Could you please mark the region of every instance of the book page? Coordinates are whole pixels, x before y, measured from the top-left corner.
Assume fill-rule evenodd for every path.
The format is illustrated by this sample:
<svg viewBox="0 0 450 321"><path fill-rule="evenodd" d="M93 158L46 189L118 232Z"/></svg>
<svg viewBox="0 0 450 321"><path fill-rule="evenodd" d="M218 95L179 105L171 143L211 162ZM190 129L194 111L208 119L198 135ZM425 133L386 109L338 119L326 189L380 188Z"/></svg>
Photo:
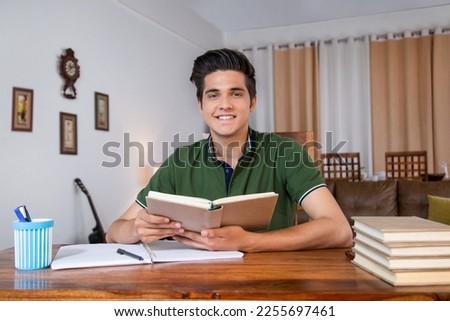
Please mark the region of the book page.
<svg viewBox="0 0 450 321"><path fill-rule="evenodd" d="M145 244L128 244L110 243L88 244L80 244L61 246L51 264L53 270L94 267L146 264L169 262L199 261L221 259L243 258L243 253L238 251L210 251L193 248L174 241L168 241L165 240L153 242L147 245L151 250L146 250ZM139 260L133 257L118 254L117 249L123 249L143 258L143 260Z"/></svg>
<svg viewBox="0 0 450 321"><path fill-rule="evenodd" d="M165 262L188 261L199 261L215 259L224 259L239 258L243 257L243 253L238 251L211 251L192 248L178 242L169 240L167 241L157 241L152 243L148 245L154 253L153 260L155 262Z"/></svg>
<svg viewBox="0 0 450 321"><path fill-rule="evenodd" d="M211 206L211 201L204 198L187 196L183 195L170 194L153 191L148 192L148 197L151 198L161 200L168 202L184 205L189 205L202 208L205 209L209 209Z"/></svg>
<svg viewBox="0 0 450 321"><path fill-rule="evenodd" d="M224 204L241 201L244 200L248 200L259 199L274 196L278 195L277 194L273 192L266 192L262 193L258 193L239 195L226 197L218 199L213 201L214 204L220 204L218 205Z"/></svg>
<svg viewBox="0 0 450 321"><path fill-rule="evenodd" d="M125 244L103 243L96 244L81 244L61 246L51 264L51 268L55 270L73 268L94 267L105 266L130 265L152 263L152 261L143 247L139 244ZM145 259L141 261L135 258L125 255L121 255L116 252L120 248L142 257Z"/></svg>

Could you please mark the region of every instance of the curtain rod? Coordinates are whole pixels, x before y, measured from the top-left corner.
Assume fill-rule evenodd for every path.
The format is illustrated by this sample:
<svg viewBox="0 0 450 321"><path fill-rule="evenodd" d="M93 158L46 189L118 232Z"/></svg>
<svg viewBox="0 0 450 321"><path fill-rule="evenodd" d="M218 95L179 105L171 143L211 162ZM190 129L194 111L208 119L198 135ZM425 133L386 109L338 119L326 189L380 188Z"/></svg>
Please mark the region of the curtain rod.
<svg viewBox="0 0 450 321"><path fill-rule="evenodd" d="M409 32L408 31L392 33L387 33L371 36L371 39L381 40L382 39L388 39L389 36L393 37L393 39L400 38L404 37L404 35L410 33L412 37L419 36L426 31L431 35L436 34L435 30L437 29L441 31L437 33L445 33L450 32L450 27L446 28L438 28L426 29ZM287 44L275 45L279 49L287 49L291 48L312 47L316 46L319 41L309 41L291 44ZM348 39L352 39L355 41L362 41L365 39L366 35L362 36L352 37L337 39L337 43L344 43L348 41ZM325 44L331 44L334 39L329 39L322 42ZM248 50L252 50L250 47Z"/></svg>
<svg viewBox="0 0 450 321"><path fill-rule="evenodd" d="M259 50L265 50L269 49L269 46L262 46L254 48L250 47L241 49L242 52L251 51L256 50L254 49Z"/></svg>
<svg viewBox="0 0 450 321"><path fill-rule="evenodd" d="M431 29L426 29L414 31L409 32L409 31L400 32L392 33L387 33L379 35L376 35L372 36L373 41L374 40L383 40L390 39L403 38L406 36L411 37L415 37L425 35L444 34L450 31L450 28L435 28Z"/></svg>

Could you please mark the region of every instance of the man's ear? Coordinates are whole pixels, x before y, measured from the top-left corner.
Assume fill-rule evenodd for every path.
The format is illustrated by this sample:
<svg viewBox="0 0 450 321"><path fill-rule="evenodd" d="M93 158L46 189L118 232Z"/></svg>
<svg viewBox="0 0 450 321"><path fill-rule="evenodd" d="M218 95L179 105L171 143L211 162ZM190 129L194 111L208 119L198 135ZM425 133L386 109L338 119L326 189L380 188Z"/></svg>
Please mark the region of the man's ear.
<svg viewBox="0 0 450 321"><path fill-rule="evenodd" d="M257 98L258 97L254 96L251 101L250 108L250 112L253 112L256 107Z"/></svg>
<svg viewBox="0 0 450 321"><path fill-rule="evenodd" d="M200 99L198 99L197 102L200 112L202 113L203 111L202 103Z"/></svg>

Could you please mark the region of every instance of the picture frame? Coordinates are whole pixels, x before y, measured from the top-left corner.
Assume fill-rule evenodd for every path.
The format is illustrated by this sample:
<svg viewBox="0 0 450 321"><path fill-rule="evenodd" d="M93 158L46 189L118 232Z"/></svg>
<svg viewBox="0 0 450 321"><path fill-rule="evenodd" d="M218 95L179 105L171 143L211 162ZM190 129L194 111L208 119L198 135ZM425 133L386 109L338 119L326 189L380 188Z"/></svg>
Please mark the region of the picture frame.
<svg viewBox="0 0 450 321"><path fill-rule="evenodd" d="M13 87L12 94L12 120L11 131L27 131L31 132L33 123L33 90L25 88Z"/></svg>
<svg viewBox="0 0 450 321"><path fill-rule="evenodd" d="M109 96L106 94L98 92L95 92L95 128L96 130L100 130L109 131Z"/></svg>
<svg viewBox="0 0 450 321"><path fill-rule="evenodd" d="M77 155L77 115L75 114L60 112L60 154L68 154Z"/></svg>

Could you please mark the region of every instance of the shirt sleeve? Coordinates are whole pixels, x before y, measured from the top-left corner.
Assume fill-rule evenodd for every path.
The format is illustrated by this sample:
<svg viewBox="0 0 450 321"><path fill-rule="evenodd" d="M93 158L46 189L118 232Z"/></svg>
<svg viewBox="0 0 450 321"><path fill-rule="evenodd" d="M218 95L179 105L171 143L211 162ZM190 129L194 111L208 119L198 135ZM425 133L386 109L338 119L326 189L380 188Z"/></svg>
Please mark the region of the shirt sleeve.
<svg viewBox="0 0 450 321"><path fill-rule="evenodd" d="M280 157L278 165L284 174L284 178L286 181L287 191L299 205L307 195L316 189L325 186L325 182L323 177L317 167L311 160L306 150L298 143L290 141L286 141L279 145L280 150L279 153Z"/></svg>

